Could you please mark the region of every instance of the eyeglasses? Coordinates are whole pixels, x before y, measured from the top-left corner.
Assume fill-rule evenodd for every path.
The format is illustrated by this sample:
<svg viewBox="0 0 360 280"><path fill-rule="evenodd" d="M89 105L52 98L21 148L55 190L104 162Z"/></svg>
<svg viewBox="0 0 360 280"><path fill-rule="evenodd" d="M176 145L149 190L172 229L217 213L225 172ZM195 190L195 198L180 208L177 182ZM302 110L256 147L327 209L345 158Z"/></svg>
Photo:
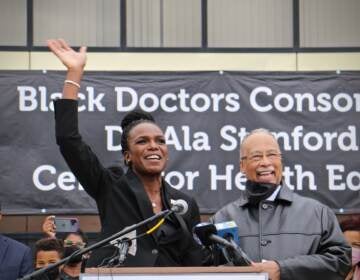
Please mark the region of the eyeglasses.
<svg viewBox="0 0 360 280"><path fill-rule="evenodd" d="M80 241L78 242L74 242L70 240L64 240L64 247L77 246L80 248L84 248L86 244L86 243Z"/></svg>
<svg viewBox="0 0 360 280"><path fill-rule="evenodd" d="M269 161L273 162L279 159L281 159L281 153L274 151L267 151L269 152L261 153L255 153L248 156L245 156L241 157L241 160L248 160L251 162L257 163L264 159L264 155Z"/></svg>

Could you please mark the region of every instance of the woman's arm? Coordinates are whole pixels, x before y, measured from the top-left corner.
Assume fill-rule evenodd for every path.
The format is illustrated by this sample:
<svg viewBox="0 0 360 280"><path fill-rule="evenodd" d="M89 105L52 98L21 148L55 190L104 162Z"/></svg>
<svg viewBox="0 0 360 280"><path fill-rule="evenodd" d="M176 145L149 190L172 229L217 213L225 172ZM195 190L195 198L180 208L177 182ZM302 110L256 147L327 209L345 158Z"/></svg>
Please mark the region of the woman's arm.
<svg viewBox="0 0 360 280"><path fill-rule="evenodd" d="M77 101L81 80L86 62L86 47L81 47L78 52L74 50L62 39L51 39L46 42L50 49L67 68L66 79L64 83L62 98L54 102L55 113L56 135L57 143L63 156L71 170L89 195L98 201L100 199L99 195L101 194L100 190L106 187L105 181L107 180L109 172L102 165L89 146L83 141L78 129L78 105Z"/></svg>

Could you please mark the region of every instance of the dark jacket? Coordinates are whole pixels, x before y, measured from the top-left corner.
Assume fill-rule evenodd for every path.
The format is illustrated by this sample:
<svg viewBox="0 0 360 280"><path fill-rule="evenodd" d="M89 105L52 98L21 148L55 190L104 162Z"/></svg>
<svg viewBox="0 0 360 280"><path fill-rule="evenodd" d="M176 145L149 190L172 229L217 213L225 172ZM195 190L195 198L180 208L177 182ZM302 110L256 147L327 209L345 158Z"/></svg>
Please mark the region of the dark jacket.
<svg viewBox="0 0 360 280"><path fill-rule="evenodd" d="M281 279L328 279L344 279L351 266L351 249L347 244L340 229L335 215L329 208L315 200L298 195L283 185L275 201L263 201L257 206L250 205L246 193L242 192L239 199L227 205L217 212L211 220L215 223L233 220L237 223L239 231L240 246L249 256L253 261L258 262L262 260L275 260L279 264Z"/></svg>
<svg viewBox="0 0 360 280"><path fill-rule="evenodd" d="M154 215L150 201L141 182L134 172L130 169L123 175L114 175L113 170L104 168L89 146L84 143L78 131L77 108L77 101L62 99L55 101L56 138L62 154L70 168L86 191L96 201L100 217L102 230L100 239L107 237L129 226L139 222ZM194 199L181 192L170 187L167 183L163 181L161 194L164 207L170 208L170 199L182 199L188 202L189 208L186 214L181 217L177 215L171 215L156 233L142 237L137 240L137 251L135 256L128 255L125 266L176 266L185 265L196 266L201 264L201 251L199 247L194 241L190 233L193 226L200 221L199 209ZM89 266L98 265L105 256L111 256L114 250L111 248L93 252L92 257L89 261ZM150 225L137 230L137 235L143 233L151 227Z"/></svg>
<svg viewBox="0 0 360 280"><path fill-rule="evenodd" d="M32 255L29 247L17 241L7 237L0 235L0 279L15 280L28 274L33 271L33 266Z"/></svg>

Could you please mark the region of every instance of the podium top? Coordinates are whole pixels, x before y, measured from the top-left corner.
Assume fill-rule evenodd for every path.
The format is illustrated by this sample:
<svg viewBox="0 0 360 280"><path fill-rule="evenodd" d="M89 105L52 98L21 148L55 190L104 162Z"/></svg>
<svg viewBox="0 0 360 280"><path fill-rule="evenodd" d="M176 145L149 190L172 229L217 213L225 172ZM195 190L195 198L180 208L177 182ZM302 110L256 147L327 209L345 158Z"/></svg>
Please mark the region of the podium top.
<svg viewBox="0 0 360 280"><path fill-rule="evenodd" d="M204 273L246 273L244 272L253 273L261 273L260 269L248 266L243 267L225 266L220 266L216 267L131 267L109 268L87 268L85 271L86 274L106 275L107 274L111 275L112 274L181 274Z"/></svg>
<svg viewBox="0 0 360 280"><path fill-rule="evenodd" d="M147 280L191 280L195 279L200 280L268 280L268 273L261 273L258 268L248 267L218 266L220 267L133 267L111 268L87 268L84 275L83 273L80 278L82 280L99 280L97 279L106 280Z"/></svg>

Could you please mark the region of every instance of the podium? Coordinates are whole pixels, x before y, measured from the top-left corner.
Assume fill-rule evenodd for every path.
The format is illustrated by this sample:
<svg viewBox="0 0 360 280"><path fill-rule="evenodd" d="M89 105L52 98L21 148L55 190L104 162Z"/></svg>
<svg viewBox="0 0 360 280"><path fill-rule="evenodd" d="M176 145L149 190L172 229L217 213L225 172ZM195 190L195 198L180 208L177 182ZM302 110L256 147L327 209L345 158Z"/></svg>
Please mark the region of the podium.
<svg viewBox="0 0 360 280"><path fill-rule="evenodd" d="M268 280L268 273L261 273L259 270L252 267L240 267L220 266L218 267L134 267L112 268L87 268L84 274L80 275L80 280L157 280L194 280L192 279L201 280Z"/></svg>

